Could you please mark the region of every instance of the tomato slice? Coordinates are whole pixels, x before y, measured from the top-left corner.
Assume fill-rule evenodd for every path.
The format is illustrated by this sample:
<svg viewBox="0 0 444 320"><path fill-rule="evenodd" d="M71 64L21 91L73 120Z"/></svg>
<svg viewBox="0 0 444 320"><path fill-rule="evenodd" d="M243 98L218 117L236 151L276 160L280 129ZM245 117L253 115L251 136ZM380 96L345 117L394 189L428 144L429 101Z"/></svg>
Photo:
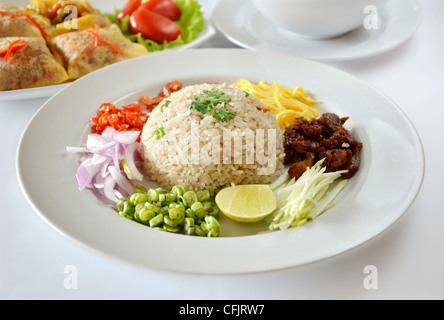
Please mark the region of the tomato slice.
<svg viewBox="0 0 444 320"><path fill-rule="evenodd" d="M120 22L124 17L132 14L141 4L142 0L129 0L122 8L117 17L118 21Z"/></svg>
<svg viewBox="0 0 444 320"><path fill-rule="evenodd" d="M135 34L140 33L143 38L152 40L161 43L165 41L173 41L177 39L181 32L178 26L171 20L159 14L152 11L148 10L143 7L140 7L132 13L130 17L130 26L131 32Z"/></svg>
<svg viewBox="0 0 444 320"><path fill-rule="evenodd" d="M142 4L142 7L149 10L153 11L170 19L174 21L179 19L181 16L181 10L179 6L175 1L171 0L148 0Z"/></svg>

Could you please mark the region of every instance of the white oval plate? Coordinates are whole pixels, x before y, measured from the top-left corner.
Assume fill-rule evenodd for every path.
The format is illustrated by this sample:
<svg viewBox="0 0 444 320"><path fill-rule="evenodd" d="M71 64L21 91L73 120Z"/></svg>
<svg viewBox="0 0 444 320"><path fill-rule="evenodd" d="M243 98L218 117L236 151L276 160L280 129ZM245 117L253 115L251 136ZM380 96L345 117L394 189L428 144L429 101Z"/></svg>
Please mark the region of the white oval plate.
<svg viewBox="0 0 444 320"><path fill-rule="evenodd" d="M0 101L23 100L29 99L44 98L50 97L69 84L70 83L63 83L63 84L47 86L35 88L23 89L4 91L0 91ZM207 40L214 36L216 32L215 28L207 21L205 28L201 33L198 38L182 46L168 49L162 51L149 53L149 55L160 54L170 51L180 51L197 47L204 43ZM90 2L95 8L99 9L104 13L113 13L115 8L121 8L126 1L127 0L90 0ZM6 0L6 3L21 7L29 4L29 0Z"/></svg>
<svg viewBox="0 0 444 320"><path fill-rule="evenodd" d="M290 54L312 59L326 61L341 61L359 59L383 53L398 47L409 39L415 32L420 24L421 18L420 6L418 0L390 0L386 7L379 14L380 25L377 29L366 30L363 26L342 36L330 39L312 39L301 37L279 28L268 21L254 6L250 1L226 0L220 0L214 9L212 18L216 28L226 36L233 43L247 49L272 51ZM363 24L366 16L363 12Z"/></svg>
<svg viewBox="0 0 444 320"><path fill-rule="evenodd" d="M106 68L86 76L63 89L45 103L28 124L20 142L17 157L17 166L19 181L29 202L42 218L63 235L95 251L144 267L178 272L208 274L232 274L268 271L309 264L341 253L357 246L377 235L396 221L412 203L421 186L424 172L424 155L420 139L410 121L397 105L374 88L348 74L320 63L280 54L234 49L194 49L133 59ZM353 134L364 143L361 168L342 192L336 206L315 220L299 228L259 235L257 231L266 229L264 224L247 225L223 219L220 238L203 238L162 232L123 218L102 202L91 192L78 190L75 174L79 158L66 152L66 146L79 146L90 118L104 102L124 103L137 101L141 93L156 94L169 80L181 80L186 85L207 82L236 83L240 78L276 82L289 87L304 87L315 98L322 101L321 112L334 112L341 116L349 116Z"/></svg>

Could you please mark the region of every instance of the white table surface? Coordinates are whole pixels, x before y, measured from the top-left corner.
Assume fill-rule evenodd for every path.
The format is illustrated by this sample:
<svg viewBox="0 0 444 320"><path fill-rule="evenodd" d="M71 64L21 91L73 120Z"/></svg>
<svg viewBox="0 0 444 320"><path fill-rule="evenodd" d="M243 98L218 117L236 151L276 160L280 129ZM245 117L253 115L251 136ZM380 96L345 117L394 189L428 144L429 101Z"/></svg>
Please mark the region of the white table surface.
<svg viewBox="0 0 444 320"><path fill-rule="evenodd" d="M29 205L20 188L16 173L16 153L19 140L26 125L45 101L41 99L25 101L0 102L0 177L2 184L0 195L0 299L228 299L444 299L444 201L443 182L444 136L441 121L444 117L444 42L442 37L444 4L443 0L422 0L422 24L413 37L400 47L381 55L360 60L329 64L363 79L385 93L399 105L413 122L422 140L426 156L426 171L423 186L414 203L396 223L377 237L350 251L324 261L302 267L274 272L233 276L207 276L167 273L139 268L108 258L84 248L64 237L43 221ZM73 289L65 289L66 266L76 266L78 287ZM364 269L369 265L377 267L377 288L370 289L364 285L367 275ZM236 48L219 33L202 47ZM201 0L206 15L210 16L215 0Z"/></svg>

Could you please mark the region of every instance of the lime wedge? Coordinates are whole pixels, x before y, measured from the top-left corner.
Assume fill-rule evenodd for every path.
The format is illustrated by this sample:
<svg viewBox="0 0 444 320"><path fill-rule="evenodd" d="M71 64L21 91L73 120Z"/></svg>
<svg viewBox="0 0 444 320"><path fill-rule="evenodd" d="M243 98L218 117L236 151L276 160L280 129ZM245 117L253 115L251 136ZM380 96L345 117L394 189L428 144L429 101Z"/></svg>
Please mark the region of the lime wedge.
<svg viewBox="0 0 444 320"><path fill-rule="evenodd" d="M272 213L276 209L277 205L276 199L269 185L241 185L222 189L216 196L215 200L223 214L235 221L250 223L262 220Z"/></svg>

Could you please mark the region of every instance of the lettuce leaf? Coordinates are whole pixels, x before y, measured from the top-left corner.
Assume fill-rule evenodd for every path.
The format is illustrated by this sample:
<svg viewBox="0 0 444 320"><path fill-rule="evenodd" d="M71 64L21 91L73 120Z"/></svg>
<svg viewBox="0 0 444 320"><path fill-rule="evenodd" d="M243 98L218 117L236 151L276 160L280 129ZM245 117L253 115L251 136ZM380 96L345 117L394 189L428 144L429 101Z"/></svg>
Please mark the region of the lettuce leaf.
<svg viewBox="0 0 444 320"><path fill-rule="evenodd" d="M121 9L115 8L114 14L106 14L113 24L114 23L118 25L124 35L133 42L141 44L150 52L159 51L184 45L196 39L203 30L205 26L205 22L200 4L194 0L175 0L182 12L180 19L174 22L179 26L182 34L174 41L164 41L162 44L148 39L144 39L139 32L139 34L133 34L130 29L129 15L121 20L121 22L117 21L117 16Z"/></svg>

